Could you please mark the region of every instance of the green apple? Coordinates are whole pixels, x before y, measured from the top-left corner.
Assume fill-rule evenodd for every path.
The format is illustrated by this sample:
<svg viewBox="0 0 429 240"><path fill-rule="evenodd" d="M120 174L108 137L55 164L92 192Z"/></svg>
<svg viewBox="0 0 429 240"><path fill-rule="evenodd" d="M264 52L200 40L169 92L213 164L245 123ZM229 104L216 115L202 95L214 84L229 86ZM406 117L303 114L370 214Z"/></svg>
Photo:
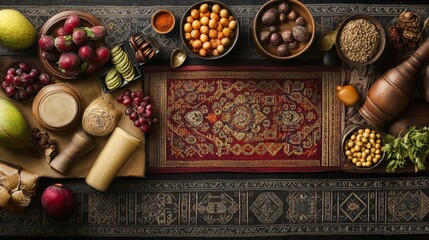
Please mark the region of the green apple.
<svg viewBox="0 0 429 240"><path fill-rule="evenodd" d="M0 147L11 148L21 148L26 146L29 141L30 135L28 126L25 119L18 108L16 108L9 100L0 97Z"/></svg>

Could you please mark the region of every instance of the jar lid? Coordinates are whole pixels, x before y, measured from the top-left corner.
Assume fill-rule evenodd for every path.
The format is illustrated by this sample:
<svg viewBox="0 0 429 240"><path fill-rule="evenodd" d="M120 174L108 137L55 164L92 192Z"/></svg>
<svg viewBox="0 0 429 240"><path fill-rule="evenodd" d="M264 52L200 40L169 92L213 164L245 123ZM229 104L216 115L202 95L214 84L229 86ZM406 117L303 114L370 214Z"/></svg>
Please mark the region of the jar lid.
<svg viewBox="0 0 429 240"><path fill-rule="evenodd" d="M41 126L47 130L58 133L61 132L65 132L74 128L79 121L83 107L82 101L78 93L70 86L60 83L62 84L55 84L49 85L41 89L34 99L32 109L36 120Z"/></svg>
<svg viewBox="0 0 429 240"><path fill-rule="evenodd" d="M63 92L55 92L57 93L48 94L40 101L39 106L39 114L42 121L51 126L56 128L60 128L65 127L73 122L76 118L79 110L77 101L71 94Z"/></svg>

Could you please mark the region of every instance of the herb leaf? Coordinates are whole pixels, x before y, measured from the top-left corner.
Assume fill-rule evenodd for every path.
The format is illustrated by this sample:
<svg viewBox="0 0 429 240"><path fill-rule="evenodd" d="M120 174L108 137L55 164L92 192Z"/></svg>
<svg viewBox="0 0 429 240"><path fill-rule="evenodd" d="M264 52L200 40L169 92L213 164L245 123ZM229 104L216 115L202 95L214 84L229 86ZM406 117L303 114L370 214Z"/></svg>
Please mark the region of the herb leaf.
<svg viewBox="0 0 429 240"><path fill-rule="evenodd" d="M392 173L398 168L404 168L408 160L414 164L416 172L420 170L425 170L426 159L429 154L429 127L425 127L417 128L413 126L409 128L408 132L402 137L396 137L396 138L391 135L386 135L383 150L386 154L386 158L389 162L386 168L386 172Z"/></svg>

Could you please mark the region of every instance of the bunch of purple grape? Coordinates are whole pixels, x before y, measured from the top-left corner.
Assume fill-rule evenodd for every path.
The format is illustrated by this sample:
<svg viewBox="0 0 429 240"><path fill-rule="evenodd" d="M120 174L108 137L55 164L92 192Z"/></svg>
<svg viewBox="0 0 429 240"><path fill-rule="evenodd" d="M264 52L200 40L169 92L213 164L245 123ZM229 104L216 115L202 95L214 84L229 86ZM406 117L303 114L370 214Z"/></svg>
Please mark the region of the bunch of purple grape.
<svg viewBox="0 0 429 240"><path fill-rule="evenodd" d="M125 113L129 118L129 119L133 121L135 126L139 128L144 134L150 131L151 127L154 123L158 123L159 119L153 116L153 108L154 106L151 100L150 96L144 96L144 93L141 91L131 91L130 89L126 89L123 94L118 97L117 101L125 106L126 106Z"/></svg>
<svg viewBox="0 0 429 240"><path fill-rule="evenodd" d="M50 84L51 82L50 76L48 74L41 72L37 69L31 66L25 62L20 62L17 67L10 67L5 74L1 80L1 87L4 91L5 94L9 97L19 101L24 101L30 99L44 86Z"/></svg>

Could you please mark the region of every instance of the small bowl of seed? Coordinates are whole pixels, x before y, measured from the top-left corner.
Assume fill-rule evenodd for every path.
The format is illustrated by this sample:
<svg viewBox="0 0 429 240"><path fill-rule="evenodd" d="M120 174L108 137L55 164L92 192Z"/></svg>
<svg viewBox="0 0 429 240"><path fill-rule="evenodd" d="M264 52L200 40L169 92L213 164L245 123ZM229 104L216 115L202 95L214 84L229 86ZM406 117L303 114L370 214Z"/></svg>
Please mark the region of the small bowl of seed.
<svg viewBox="0 0 429 240"><path fill-rule="evenodd" d="M352 125L346 128L341 138L340 151L342 159L345 163L355 169L360 170L370 170L375 168L385 159L385 154L382 150L384 142L382 133L377 129L369 125L363 124L359 124L357 125Z"/></svg>
<svg viewBox="0 0 429 240"><path fill-rule="evenodd" d="M338 28L336 39L336 47L339 57L347 64L354 67L360 67L372 64L379 59L383 52L386 44L386 35L383 27L379 21L370 15L360 14L348 17Z"/></svg>

